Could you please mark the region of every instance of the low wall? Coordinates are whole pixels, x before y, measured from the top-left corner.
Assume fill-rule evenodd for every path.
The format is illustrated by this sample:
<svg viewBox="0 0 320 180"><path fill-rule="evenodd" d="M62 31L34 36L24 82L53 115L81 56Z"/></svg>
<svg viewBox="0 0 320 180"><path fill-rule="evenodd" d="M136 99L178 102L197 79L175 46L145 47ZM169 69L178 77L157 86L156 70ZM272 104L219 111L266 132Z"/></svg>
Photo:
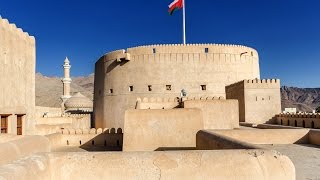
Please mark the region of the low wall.
<svg viewBox="0 0 320 180"><path fill-rule="evenodd" d="M183 102L184 104L184 108L198 108L202 110L203 114L204 129L230 129L239 128L239 111L238 100L187 100Z"/></svg>
<svg viewBox="0 0 320 180"><path fill-rule="evenodd" d="M89 115L81 116L83 115L80 115L76 116L64 117L60 117L52 118L54 117L48 118L37 118L36 121L36 134L39 135L45 135L55 133L59 131L61 129L68 128L83 129L87 129L91 128L91 116Z"/></svg>
<svg viewBox="0 0 320 180"><path fill-rule="evenodd" d="M233 149L260 149L260 148L251 144L237 140L230 138L226 136L220 135L213 132L209 132L205 130L202 130L197 133L196 139L196 144L197 150L214 150Z"/></svg>
<svg viewBox="0 0 320 180"><path fill-rule="evenodd" d="M276 123L279 125L289 126L298 127L309 128L313 128L320 129L320 114L280 114L276 116Z"/></svg>
<svg viewBox="0 0 320 180"><path fill-rule="evenodd" d="M35 111L35 116L36 118L41 117L45 116L44 115L48 116L61 117L62 113L62 112L61 108L47 107L40 106L36 106Z"/></svg>
<svg viewBox="0 0 320 180"><path fill-rule="evenodd" d="M259 129L301 129L301 127L284 126L282 125L266 124L259 124L255 126Z"/></svg>
<svg viewBox="0 0 320 180"><path fill-rule="evenodd" d="M24 137L16 140L10 141L3 143L0 144L0 165L2 165L11 162L20 158L34 153L41 152L50 152L50 144L49 140L45 137L39 136L26 136ZM2 134L1 136L0 134L0 140L1 138Z"/></svg>
<svg viewBox="0 0 320 180"><path fill-rule="evenodd" d="M169 110L127 110L125 114L123 151L152 151L156 150L160 148L191 147L196 147L196 134L199 130L203 129L202 112L200 109L173 109Z"/></svg>
<svg viewBox="0 0 320 180"><path fill-rule="evenodd" d="M206 131L210 133L210 132L224 136L237 140L252 144L308 144L309 142L308 136L309 130L307 129L255 129L249 130L245 129L241 129L239 130L208 130Z"/></svg>
<svg viewBox="0 0 320 180"><path fill-rule="evenodd" d="M160 152L137 152L115 153L60 153L40 154L34 155L8 166L0 166L0 178L7 179L31 179L35 180L46 179L128 179L190 179L194 180L201 179L242 179L291 180L295 180L295 168L289 158L274 151L264 150L232 150L228 151L182 151Z"/></svg>
<svg viewBox="0 0 320 180"><path fill-rule="evenodd" d="M180 104L178 100L178 98L142 98L144 99L138 98L136 104L136 109L171 109L176 108L180 106Z"/></svg>
<svg viewBox="0 0 320 180"><path fill-rule="evenodd" d="M118 128L117 132L114 128L110 129L96 129L65 129L59 133L48 135L46 136L49 140L52 147L52 151L56 151L62 147L69 146L80 147L88 151L122 151L123 137L122 129Z"/></svg>
<svg viewBox="0 0 320 180"><path fill-rule="evenodd" d="M320 130L310 130L309 135L309 143L315 145L320 145Z"/></svg>

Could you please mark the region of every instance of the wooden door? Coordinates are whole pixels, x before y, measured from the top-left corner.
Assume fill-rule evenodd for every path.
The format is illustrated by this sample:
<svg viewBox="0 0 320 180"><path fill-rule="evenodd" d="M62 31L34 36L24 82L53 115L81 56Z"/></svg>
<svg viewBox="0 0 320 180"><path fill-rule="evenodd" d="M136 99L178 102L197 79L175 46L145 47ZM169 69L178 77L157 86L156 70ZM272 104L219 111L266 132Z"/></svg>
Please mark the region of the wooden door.
<svg viewBox="0 0 320 180"><path fill-rule="evenodd" d="M19 116L18 114L17 119L17 135L22 135L22 116Z"/></svg>
<svg viewBox="0 0 320 180"><path fill-rule="evenodd" d="M6 116L1 116L1 133L8 133L8 117Z"/></svg>

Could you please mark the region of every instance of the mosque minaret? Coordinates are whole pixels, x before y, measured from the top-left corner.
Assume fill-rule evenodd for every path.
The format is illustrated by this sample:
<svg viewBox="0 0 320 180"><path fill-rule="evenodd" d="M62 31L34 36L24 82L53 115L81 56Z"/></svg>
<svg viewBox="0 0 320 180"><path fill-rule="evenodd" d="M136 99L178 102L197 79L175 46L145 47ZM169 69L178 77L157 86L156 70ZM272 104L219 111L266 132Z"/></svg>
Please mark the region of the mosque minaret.
<svg viewBox="0 0 320 180"><path fill-rule="evenodd" d="M69 59L66 56L66 59L64 61L64 66L63 64L64 72L64 78L62 79L63 85L63 94L61 98L63 101L64 102L71 97L70 93L70 89L71 85L70 87L72 81L70 77L70 71L71 67Z"/></svg>

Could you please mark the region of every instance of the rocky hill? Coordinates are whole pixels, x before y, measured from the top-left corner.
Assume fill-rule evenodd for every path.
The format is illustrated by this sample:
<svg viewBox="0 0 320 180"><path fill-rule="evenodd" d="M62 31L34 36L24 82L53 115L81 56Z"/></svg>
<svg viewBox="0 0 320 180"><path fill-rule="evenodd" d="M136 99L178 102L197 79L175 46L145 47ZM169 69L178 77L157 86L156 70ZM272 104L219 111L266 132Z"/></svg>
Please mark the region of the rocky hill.
<svg viewBox="0 0 320 180"><path fill-rule="evenodd" d="M287 87L285 86L281 88L282 106L283 109L287 107L294 107L301 111L312 112L320 103L320 88L303 88ZM63 86L60 78L56 77L47 77L37 73L36 76L36 106L60 107L60 98L62 94ZM72 77L71 90L72 93L79 92L91 99L93 99L93 95L94 73L86 77Z"/></svg>
<svg viewBox="0 0 320 180"><path fill-rule="evenodd" d="M320 105L320 88L301 88L289 87L283 86L281 89L282 107L283 109L287 107L293 107L297 108L298 111L311 112L316 109L316 107Z"/></svg>

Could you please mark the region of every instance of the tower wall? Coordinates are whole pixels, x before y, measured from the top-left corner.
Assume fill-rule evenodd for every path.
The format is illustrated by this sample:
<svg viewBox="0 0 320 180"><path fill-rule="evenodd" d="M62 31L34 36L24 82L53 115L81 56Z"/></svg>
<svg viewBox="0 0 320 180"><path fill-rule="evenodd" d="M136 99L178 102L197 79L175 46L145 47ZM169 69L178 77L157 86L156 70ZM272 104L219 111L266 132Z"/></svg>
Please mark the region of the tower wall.
<svg viewBox="0 0 320 180"><path fill-rule="evenodd" d="M273 117L281 112L281 106L280 83L280 79L267 79L263 80L257 79L252 80L244 80L226 87L226 93L227 99L237 99L239 102L239 110L240 122L245 122L257 124L271 122L273 121Z"/></svg>
<svg viewBox="0 0 320 180"><path fill-rule="evenodd" d="M34 130L35 99L35 64L36 60L35 53L35 38L24 32L14 24L10 24L7 19L0 18L0 89L0 116L8 118L8 133L17 133L17 117L22 116L23 127L22 128L22 134L33 134Z"/></svg>
<svg viewBox="0 0 320 180"><path fill-rule="evenodd" d="M259 65L259 58L256 50L244 46L232 45L198 44L192 45L160 45L144 46L115 51L107 54L100 58L96 65L95 85L94 104L95 102L94 114L98 127L108 127L123 128L124 114L125 110L134 109L137 97L141 97L152 98L150 97L171 98L180 97L180 93L183 88L187 91L188 96L198 97L209 96L220 96L225 97L225 86L239 81L245 79L260 78Z"/></svg>

